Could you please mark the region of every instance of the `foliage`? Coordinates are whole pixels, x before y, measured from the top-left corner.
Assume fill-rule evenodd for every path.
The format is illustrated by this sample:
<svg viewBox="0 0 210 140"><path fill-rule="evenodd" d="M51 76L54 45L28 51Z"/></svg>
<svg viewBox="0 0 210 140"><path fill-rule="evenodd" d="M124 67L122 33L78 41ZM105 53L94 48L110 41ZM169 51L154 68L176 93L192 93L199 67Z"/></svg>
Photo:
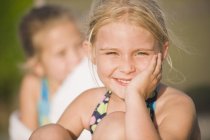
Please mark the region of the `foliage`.
<svg viewBox="0 0 210 140"><path fill-rule="evenodd" d="M8 0L4 1L1 1L0 8L0 113L1 111L0 120L0 131L1 133L5 133L5 128L8 124L7 119L12 107L7 105L11 105L12 102L11 102L15 94L17 94L17 91L19 84L21 76L21 72L18 68L18 63L22 62L23 60L23 55L19 42L18 43L17 30L18 24L21 17L27 9L31 7L32 3L32 0L20 0L22 1L14 0ZM2 134L0 134L0 139L2 138Z"/></svg>

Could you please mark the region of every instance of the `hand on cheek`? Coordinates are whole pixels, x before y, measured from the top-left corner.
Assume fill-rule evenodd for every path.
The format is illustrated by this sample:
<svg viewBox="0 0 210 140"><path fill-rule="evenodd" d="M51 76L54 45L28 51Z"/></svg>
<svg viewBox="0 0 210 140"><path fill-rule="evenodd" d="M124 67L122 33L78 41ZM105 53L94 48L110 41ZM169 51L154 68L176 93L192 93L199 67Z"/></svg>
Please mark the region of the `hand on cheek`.
<svg viewBox="0 0 210 140"><path fill-rule="evenodd" d="M162 66L162 62L161 53L158 53L152 57L152 59L146 68L134 78L128 86L126 90L128 91L126 92L135 92L139 94L146 100L154 90L161 79Z"/></svg>

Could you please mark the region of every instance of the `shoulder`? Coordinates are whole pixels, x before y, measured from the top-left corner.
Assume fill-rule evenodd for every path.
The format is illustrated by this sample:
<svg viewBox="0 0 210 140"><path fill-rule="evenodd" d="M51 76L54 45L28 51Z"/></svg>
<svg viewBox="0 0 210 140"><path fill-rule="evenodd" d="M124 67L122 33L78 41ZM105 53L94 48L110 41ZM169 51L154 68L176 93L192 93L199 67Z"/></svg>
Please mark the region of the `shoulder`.
<svg viewBox="0 0 210 140"><path fill-rule="evenodd" d="M38 99L40 93L41 83L41 79L38 77L32 74L26 74L23 78L21 83L20 90L20 98L24 99L22 100L27 100L31 98L36 99Z"/></svg>
<svg viewBox="0 0 210 140"><path fill-rule="evenodd" d="M77 104L78 107L83 108L83 114L85 114L86 117L88 112L88 114L90 114L89 111L94 111L91 109L95 108L100 101L103 97L106 91L106 89L104 88L91 88L93 89L89 89L85 91L77 97L75 101L74 100L72 104ZM84 109L85 106L86 109Z"/></svg>
<svg viewBox="0 0 210 140"><path fill-rule="evenodd" d="M99 98L100 98L105 94L106 90L105 88L101 87L99 88L95 88L89 89L85 91L81 94L78 96L79 101L80 100L83 100L87 102L91 102L99 100Z"/></svg>
<svg viewBox="0 0 210 140"><path fill-rule="evenodd" d="M67 120L66 117L68 118L68 116L73 116L73 115L78 118L78 117L81 118L83 125L86 128L88 128L90 119L93 112L95 108L102 98L106 91L106 89L104 88L92 88L87 90L82 93L72 102L71 103L66 110L63 116L64 119L61 120ZM69 119L68 120L69 122Z"/></svg>
<svg viewBox="0 0 210 140"><path fill-rule="evenodd" d="M33 74L27 74L23 77L22 82L22 84L27 85L34 85L35 86L40 85L41 78Z"/></svg>
<svg viewBox="0 0 210 140"><path fill-rule="evenodd" d="M192 136L192 131L196 129L198 130L200 128L196 127L197 121L196 112L194 103L190 97L183 92L177 89L163 85L162 85L160 89L160 90L156 106L157 110L156 111L156 118L157 124L161 133L163 134L163 137L173 137L179 139L186 139Z"/></svg>
<svg viewBox="0 0 210 140"><path fill-rule="evenodd" d="M189 109L193 112L191 113L195 112L195 106L193 100L185 93L184 92L174 88L164 85L162 85L160 89L159 101L161 107L165 109L180 108L182 110L189 110Z"/></svg>

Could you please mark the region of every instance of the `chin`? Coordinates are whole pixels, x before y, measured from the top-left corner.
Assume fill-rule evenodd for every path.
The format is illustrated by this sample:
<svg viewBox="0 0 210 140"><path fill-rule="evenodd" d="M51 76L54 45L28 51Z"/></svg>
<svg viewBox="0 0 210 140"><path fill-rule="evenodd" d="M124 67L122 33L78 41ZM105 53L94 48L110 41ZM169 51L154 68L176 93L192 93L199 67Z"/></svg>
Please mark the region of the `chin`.
<svg viewBox="0 0 210 140"><path fill-rule="evenodd" d="M120 98L123 99L125 99L125 88L118 88L120 89L116 89L110 90L115 94Z"/></svg>

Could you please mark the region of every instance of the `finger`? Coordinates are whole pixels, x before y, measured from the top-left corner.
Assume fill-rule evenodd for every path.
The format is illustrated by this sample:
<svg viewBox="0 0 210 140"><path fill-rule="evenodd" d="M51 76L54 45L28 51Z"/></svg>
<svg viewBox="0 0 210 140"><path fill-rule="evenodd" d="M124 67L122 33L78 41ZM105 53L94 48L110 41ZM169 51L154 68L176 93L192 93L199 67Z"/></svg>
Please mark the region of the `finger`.
<svg viewBox="0 0 210 140"><path fill-rule="evenodd" d="M152 81L156 82L157 83L161 80L162 76L162 74L160 72Z"/></svg>
<svg viewBox="0 0 210 140"><path fill-rule="evenodd" d="M156 79L157 79L158 83L162 78L162 73L159 73Z"/></svg>
<svg viewBox="0 0 210 140"><path fill-rule="evenodd" d="M162 74L161 73L159 74L158 75L155 79L152 80L151 85L153 85L155 87L158 85L162 77Z"/></svg>
<svg viewBox="0 0 210 140"><path fill-rule="evenodd" d="M161 74L162 68L162 61L161 56L162 58L161 53L158 53L157 63L155 69L153 73L154 78L159 75L160 72Z"/></svg>
<svg viewBox="0 0 210 140"><path fill-rule="evenodd" d="M155 55L151 58L153 59L151 60L148 67L147 68L149 73L152 74L154 71L157 64L157 57L159 56Z"/></svg>

